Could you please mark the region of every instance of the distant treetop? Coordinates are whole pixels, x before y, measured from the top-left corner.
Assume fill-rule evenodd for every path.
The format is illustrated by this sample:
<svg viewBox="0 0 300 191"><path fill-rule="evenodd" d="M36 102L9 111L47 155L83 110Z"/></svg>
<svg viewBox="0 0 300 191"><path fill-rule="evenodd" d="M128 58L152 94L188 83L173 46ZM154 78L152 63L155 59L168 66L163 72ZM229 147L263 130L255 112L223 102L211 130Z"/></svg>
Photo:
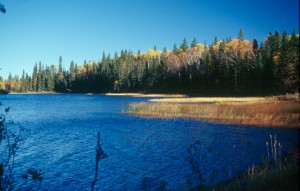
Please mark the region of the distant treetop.
<svg viewBox="0 0 300 191"><path fill-rule="evenodd" d="M0 2L0 11L4 13L6 13L6 8L5 10L4 4L3 6Z"/></svg>

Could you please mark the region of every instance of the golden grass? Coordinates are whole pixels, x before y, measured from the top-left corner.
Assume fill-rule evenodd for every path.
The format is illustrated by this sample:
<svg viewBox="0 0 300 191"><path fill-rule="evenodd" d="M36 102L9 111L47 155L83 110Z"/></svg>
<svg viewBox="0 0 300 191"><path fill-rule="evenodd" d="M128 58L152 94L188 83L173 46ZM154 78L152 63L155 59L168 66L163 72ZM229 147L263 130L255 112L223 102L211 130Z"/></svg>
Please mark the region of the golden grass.
<svg viewBox="0 0 300 191"><path fill-rule="evenodd" d="M151 99L150 101L155 102L159 102L178 103L200 103L207 102L211 103L216 102L251 102L266 101L267 99L268 98L260 97L240 97L242 98L234 97L188 97L184 98L173 98L155 99Z"/></svg>
<svg viewBox="0 0 300 191"><path fill-rule="evenodd" d="M300 123L299 121L300 105L298 101L261 101L252 102L254 101L237 102L220 102L211 104L205 103L137 103L129 105L127 113L129 114L141 116L163 118L185 118L201 120L225 124L234 124L252 126L277 127L299 127Z"/></svg>

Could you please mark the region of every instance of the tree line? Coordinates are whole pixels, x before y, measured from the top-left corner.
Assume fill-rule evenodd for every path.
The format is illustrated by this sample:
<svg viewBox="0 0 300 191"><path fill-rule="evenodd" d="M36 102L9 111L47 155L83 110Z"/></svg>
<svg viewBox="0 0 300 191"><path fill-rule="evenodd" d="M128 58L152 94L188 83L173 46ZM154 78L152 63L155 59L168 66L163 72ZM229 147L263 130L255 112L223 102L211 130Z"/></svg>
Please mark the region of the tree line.
<svg viewBox="0 0 300 191"><path fill-rule="evenodd" d="M285 31L281 34L277 29L274 34L270 32L264 41L259 44L255 38L251 41L244 39L244 34L241 28L237 38L229 38L221 40L215 38L213 43L209 45L198 43L195 37L190 45L185 38L179 47L174 43L173 50L164 49L160 51L155 47L144 53L125 50L113 55L103 53L101 61L86 61L82 64L71 62L66 70L63 65L63 58L59 56L58 67L54 65L48 66L40 62L35 64L31 75L23 71L22 76L14 76L10 74L6 80L0 77L0 90L10 92L37 92L44 91L67 92L91 92L98 93L109 92L182 93L216 95L266 95L299 92L299 36L295 29L291 35Z"/></svg>

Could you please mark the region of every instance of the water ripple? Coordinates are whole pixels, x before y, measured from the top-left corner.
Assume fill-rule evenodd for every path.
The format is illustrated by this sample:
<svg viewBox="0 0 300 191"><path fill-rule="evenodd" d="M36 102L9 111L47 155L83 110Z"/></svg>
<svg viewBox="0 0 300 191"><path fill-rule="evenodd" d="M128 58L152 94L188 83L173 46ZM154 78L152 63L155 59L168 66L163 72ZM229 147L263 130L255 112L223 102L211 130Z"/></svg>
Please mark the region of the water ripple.
<svg viewBox="0 0 300 191"><path fill-rule="evenodd" d="M266 153L264 146L269 134L277 134L277 138L283 143L286 151L298 142L297 132L290 130L280 130L218 125L188 120L173 120L145 119L122 114L122 110L131 102L145 101L145 98L114 97L95 95L91 96L76 94L78 95L9 95L1 96L1 103L12 107L8 117L29 130L26 140L17 154L16 161L16 174L20 174L32 167L42 170L44 178L41 190L89 190L94 173L95 165L95 150L97 138L97 132L101 130L101 144L109 158L100 161L99 179L95 187L103 190L141 190L143 179L152 187L158 186L161 180L166 180L173 190L184 190L187 180L196 180L186 160L187 150L193 139L202 141L206 146L202 146L202 151L206 153L206 158L203 162L204 179L208 182L212 178L211 170L214 168L218 174L216 178L218 182L232 176L238 171L244 170L252 164L261 162Z"/></svg>

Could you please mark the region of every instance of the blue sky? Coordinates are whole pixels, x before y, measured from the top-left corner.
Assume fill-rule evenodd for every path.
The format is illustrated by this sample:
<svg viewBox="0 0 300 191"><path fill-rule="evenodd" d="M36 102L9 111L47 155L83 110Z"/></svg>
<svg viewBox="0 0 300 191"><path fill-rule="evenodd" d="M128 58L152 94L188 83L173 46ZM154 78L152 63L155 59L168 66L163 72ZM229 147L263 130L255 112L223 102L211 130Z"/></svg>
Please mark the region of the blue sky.
<svg viewBox="0 0 300 191"><path fill-rule="evenodd" d="M40 61L46 65L58 64L59 56L63 56L63 64L67 70L72 59L80 65L86 60L100 61L103 52L114 54L115 50L119 53L121 49L129 49L136 52L139 48L143 53L156 45L160 51L165 45L168 49L172 49L174 42L179 46L185 37L190 44L194 37L202 44L206 41L210 44L216 35L219 40L230 36L236 37L240 28L244 30L245 38L251 40L255 38L260 41L264 40L267 34L277 29L281 32L286 29L290 34L295 26L299 33L299 0L253 0L249 1L237 0L136 0L0 0L7 10L6 14L0 14L0 69L0 75L7 79L9 73L21 75L23 69L30 74L35 63Z"/></svg>

